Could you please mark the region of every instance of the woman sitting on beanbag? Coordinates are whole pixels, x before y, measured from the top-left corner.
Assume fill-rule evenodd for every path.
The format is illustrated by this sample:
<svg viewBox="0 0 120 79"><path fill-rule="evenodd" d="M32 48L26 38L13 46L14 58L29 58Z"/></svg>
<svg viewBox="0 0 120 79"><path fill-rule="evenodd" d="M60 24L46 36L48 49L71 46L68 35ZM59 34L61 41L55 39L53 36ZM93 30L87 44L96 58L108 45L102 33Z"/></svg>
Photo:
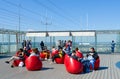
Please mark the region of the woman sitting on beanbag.
<svg viewBox="0 0 120 79"><path fill-rule="evenodd" d="M30 56L38 56L39 58L39 53L38 48L33 48L31 53Z"/></svg>
<svg viewBox="0 0 120 79"><path fill-rule="evenodd" d="M17 52L15 56L13 56L8 60L4 62L7 63L9 64L11 61L18 60L24 60L24 53L22 48L20 48ZM11 65L12 68L15 66Z"/></svg>

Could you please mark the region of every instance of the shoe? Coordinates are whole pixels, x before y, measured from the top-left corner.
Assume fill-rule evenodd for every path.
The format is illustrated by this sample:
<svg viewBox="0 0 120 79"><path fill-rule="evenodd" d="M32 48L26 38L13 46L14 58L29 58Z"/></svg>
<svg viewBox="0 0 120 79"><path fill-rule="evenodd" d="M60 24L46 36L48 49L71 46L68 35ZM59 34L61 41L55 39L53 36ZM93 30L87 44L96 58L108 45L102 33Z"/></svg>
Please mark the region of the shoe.
<svg viewBox="0 0 120 79"><path fill-rule="evenodd" d="M9 64L9 61L5 61L5 63Z"/></svg>
<svg viewBox="0 0 120 79"><path fill-rule="evenodd" d="M11 64L11 68L14 68L13 64L12 66Z"/></svg>
<svg viewBox="0 0 120 79"><path fill-rule="evenodd" d="M54 62L50 62L49 64L54 64Z"/></svg>
<svg viewBox="0 0 120 79"><path fill-rule="evenodd" d="M46 57L45 60L48 60Z"/></svg>

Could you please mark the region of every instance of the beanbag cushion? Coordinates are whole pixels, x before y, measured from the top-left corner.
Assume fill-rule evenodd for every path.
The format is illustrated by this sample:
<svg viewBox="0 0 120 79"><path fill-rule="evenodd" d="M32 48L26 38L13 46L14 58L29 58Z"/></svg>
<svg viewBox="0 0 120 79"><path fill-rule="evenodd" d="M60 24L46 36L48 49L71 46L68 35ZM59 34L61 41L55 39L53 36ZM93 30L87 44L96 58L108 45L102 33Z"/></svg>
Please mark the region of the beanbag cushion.
<svg viewBox="0 0 120 79"><path fill-rule="evenodd" d="M100 65L100 58L98 57L99 58L95 61L94 66L95 71L96 70L99 69Z"/></svg>
<svg viewBox="0 0 120 79"><path fill-rule="evenodd" d="M83 72L83 67L82 63L74 59L67 55L66 54L64 63L67 71L72 74L78 74L82 72Z"/></svg>
<svg viewBox="0 0 120 79"><path fill-rule="evenodd" d="M31 56L27 58L25 62L27 70L31 71L40 70L42 67L42 63L40 59L38 58L40 57L35 56Z"/></svg>
<svg viewBox="0 0 120 79"><path fill-rule="evenodd" d="M14 60L12 65L14 66L18 66L21 61L22 60Z"/></svg>
<svg viewBox="0 0 120 79"><path fill-rule="evenodd" d="M83 58L83 54L79 51L76 51L76 56L77 56L81 58Z"/></svg>
<svg viewBox="0 0 120 79"><path fill-rule="evenodd" d="M58 64L64 64L64 60L65 56L64 56L60 58L55 58L55 62Z"/></svg>
<svg viewBox="0 0 120 79"><path fill-rule="evenodd" d="M55 50L54 52L53 50L51 56L55 56L53 55L58 54L58 50Z"/></svg>

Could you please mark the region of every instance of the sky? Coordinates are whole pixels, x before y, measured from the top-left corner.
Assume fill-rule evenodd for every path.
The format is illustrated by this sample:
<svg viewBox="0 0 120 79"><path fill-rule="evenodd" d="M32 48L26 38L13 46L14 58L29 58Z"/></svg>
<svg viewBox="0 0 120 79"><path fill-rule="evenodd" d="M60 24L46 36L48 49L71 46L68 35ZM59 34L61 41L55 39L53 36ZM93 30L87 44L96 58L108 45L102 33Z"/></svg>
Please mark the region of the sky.
<svg viewBox="0 0 120 79"><path fill-rule="evenodd" d="M73 30L120 30L120 0L0 0L0 28L15 30L26 31L54 31Z"/></svg>

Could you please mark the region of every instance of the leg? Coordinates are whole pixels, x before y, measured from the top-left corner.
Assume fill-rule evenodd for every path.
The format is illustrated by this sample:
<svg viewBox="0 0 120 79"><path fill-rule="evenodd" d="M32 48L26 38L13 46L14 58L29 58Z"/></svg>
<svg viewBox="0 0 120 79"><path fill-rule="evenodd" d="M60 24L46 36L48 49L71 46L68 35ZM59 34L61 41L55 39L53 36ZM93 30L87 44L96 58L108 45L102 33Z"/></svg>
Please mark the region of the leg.
<svg viewBox="0 0 120 79"><path fill-rule="evenodd" d="M91 59L90 63L92 66L92 70L94 70L94 62L96 61L92 60Z"/></svg>
<svg viewBox="0 0 120 79"><path fill-rule="evenodd" d="M13 56L7 61L10 62L14 60L19 60L20 58L16 56Z"/></svg>
<svg viewBox="0 0 120 79"><path fill-rule="evenodd" d="M55 58L60 58L59 54L57 54L52 57L52 62L54 62Z"/></svg>

